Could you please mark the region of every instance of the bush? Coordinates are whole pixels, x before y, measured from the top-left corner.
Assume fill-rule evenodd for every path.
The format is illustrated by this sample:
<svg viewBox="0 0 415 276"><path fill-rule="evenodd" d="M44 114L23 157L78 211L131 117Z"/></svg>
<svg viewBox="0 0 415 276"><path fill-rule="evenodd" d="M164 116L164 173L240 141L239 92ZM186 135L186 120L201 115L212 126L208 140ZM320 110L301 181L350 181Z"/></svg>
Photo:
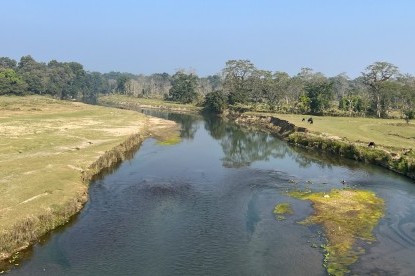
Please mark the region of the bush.
<svg viewBox="0 0 415 276"><path fill-rule="evenodd" d="M224 111L227 107L227 98L222 91L213 91L215 92L208 93L205 98L204 106L205 110L217 113L219 114L224 112Z"/></svg>

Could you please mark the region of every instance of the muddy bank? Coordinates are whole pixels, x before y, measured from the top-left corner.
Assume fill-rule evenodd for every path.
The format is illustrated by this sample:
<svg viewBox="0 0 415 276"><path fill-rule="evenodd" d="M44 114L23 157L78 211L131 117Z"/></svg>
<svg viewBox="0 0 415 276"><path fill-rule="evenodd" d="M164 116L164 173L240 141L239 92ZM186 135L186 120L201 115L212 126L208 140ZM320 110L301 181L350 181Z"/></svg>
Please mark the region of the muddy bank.
<svg viewBox="0 0 415 276"><path fill-rule="evenodd" d="M415 152L412 150L392 151L384 148L380 145L373 147L369 147L365 144L349 141L343 138L313 133L302 127L298 127L287 121L271 116L266 116L241 114L232 116L239 125L258 127L276 134L283 139L294 145L309 149L323 151L329 153L338 155L347 158L377 165L388 169L415 180Z"/></svg>

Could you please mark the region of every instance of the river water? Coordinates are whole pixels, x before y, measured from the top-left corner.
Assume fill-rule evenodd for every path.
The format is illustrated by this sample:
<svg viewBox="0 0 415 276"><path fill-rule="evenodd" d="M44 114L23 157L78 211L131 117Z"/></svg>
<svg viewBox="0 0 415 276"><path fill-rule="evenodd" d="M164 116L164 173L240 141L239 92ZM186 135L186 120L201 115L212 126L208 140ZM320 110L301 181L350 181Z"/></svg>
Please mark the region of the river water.
<svg viewBox="0 0 415 276"><path fill-rule="evenodd" d="M287 196L286 192L295 189L308 189L320 191L343 187L342 180L352 187L372 190L386 202L385 215L374 231L377 241L369 245L361 244L367 251L351 268L352 273L360 275L415 275L415 182L380 168L348 160L294 148L269 134L244 129L232 124L213 118L152 112L152 114L177 121L182 125L182 141L175 145L165 146L152 139L146 140L130 160L124 162L117 169L91 184L89 201L83 210L70 225L52 233L46 240L31 249L30 256L11 271L9 275L325 275L322 250L313 246L323 244L321 229L317 226L307 226L296 223L311 215L313 210L310 204ZM272 212L275 204L283 202L292 203L294 214L281 221L276 220Z"/></svg>

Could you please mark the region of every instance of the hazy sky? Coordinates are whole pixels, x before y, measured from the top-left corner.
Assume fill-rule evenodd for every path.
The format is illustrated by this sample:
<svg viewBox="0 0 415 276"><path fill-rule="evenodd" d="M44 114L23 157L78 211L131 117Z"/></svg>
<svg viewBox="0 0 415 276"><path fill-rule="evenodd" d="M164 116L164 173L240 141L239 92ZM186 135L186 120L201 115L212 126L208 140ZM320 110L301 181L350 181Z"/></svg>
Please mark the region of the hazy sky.
<svg viewBox="0 0 415 276"><path fill-rule="evenodd" d="M85 70L103 72L116 71L150 74L166 72L170 74L181 68L187 69L192 68L201 76L218 73L229 59L250 59L258 68L274 71L284 71L292 75L298 73L301 67L309 67L330 77L343 72L354 78L368 65L376 61L387 61L399 67L401 72L415 74L415 1L410 0L200 0L9 0L2 0L0 21L1 27L0 56L6 56L19 60L22 55L31 55L38 61L48 62L53 59L60 61L76 61L84 65Z"/></svg>

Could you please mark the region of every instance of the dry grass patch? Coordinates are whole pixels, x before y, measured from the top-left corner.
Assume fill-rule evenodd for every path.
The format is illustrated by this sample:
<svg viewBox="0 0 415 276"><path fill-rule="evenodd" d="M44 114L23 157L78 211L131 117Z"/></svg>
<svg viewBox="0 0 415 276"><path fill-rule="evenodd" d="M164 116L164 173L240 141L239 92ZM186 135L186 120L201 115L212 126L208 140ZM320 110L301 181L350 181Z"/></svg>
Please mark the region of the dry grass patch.
<svg viewBox="0 0 415 276"><path fill-rule="evenodd" d="M28 97L0 97L0 258L7 256L18 247L23 247L41 234L65 222L70 216L79 211L86 200L87 184L81 180L87 180L104 166L111 165L114 161L125 159L125 153L150 133L172 133L176 123L159 119L153 119L136 112L90 105L74 102L61 101L38 96Z"/></svg>

